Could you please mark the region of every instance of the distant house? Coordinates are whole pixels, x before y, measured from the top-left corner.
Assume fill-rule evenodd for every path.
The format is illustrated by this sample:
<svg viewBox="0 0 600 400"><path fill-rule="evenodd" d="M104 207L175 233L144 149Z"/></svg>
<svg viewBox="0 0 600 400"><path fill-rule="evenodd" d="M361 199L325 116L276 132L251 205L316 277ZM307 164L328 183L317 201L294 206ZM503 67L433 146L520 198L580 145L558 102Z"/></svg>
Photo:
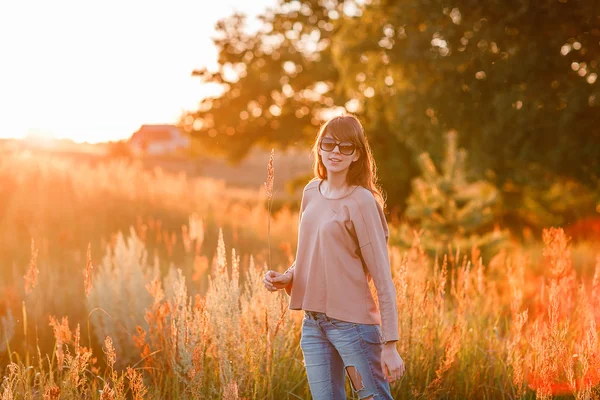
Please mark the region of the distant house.
<svg viewBox="0 0 600 400"><path fill-rule="evenodd" d="M154 155L163 155L172 153L189 147L190 143L189 137L185 136L179 128L173 125L142 125L139 130L132 135L128 143L133 153L137 154Z"/></svg>

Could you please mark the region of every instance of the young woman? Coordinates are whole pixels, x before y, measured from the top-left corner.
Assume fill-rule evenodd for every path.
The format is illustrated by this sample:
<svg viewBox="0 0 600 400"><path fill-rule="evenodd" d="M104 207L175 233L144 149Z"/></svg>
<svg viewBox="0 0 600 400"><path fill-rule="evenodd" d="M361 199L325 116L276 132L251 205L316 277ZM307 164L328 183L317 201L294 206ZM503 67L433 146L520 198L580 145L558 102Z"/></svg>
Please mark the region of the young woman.
<svg viewBox="0 0 600 400"><path fill-rule="evenodd" d="M348 375L353 389L361 399L392 399L389 383L400 378L404 372L404 364L396 348L398 338L398 319L395 288L392 280L387 248L388 229L382 209L383 198L376 184L375 165L364 131L358 119L350 114L329 119L321 128L313 148L315 177L304 189L301 205L296 262L283 274L269 270L262 281L269 292L284 289L290 296L290 310L305 310L300 343L311 393L314 400L346 399L344 370ZM374 282L379 303L379 312L369 287L371 278Z"/></svg>

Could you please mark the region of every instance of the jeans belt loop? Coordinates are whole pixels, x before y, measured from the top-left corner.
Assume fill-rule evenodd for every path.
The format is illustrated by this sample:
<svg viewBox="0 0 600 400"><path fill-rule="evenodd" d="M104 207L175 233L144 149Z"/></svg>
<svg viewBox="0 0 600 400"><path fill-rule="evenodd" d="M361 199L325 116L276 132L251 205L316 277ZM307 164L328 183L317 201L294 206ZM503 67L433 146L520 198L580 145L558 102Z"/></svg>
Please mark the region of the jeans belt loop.
<svg viewBox="0 0 600 400"><path fill-rule="evenodd" d="M317 320L317 317L316 312L310 311L306 311L306 312L310 319Z"/></svg>

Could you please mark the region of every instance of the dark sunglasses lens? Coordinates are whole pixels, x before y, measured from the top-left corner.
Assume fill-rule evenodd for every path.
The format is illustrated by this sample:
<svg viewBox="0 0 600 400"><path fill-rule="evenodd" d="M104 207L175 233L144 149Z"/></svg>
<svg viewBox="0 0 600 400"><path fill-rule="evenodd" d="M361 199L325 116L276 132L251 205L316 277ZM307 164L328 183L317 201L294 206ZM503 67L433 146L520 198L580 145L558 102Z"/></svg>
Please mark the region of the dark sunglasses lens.
<svg viewBox="0 0 600 400"><path fill-rule="evenodd" d="M339 147L341 153L347 155L352 155L355 150L355 145L352 143L341 143Z"/></svg>
<svg viewBox="0 0 600 400"><path fill-rule="evenodd" d="M330 140L326 139L323 139L320 146L323 151L327 151L328 152L332 151L335 147L336 145L335 141Z"/></svg>

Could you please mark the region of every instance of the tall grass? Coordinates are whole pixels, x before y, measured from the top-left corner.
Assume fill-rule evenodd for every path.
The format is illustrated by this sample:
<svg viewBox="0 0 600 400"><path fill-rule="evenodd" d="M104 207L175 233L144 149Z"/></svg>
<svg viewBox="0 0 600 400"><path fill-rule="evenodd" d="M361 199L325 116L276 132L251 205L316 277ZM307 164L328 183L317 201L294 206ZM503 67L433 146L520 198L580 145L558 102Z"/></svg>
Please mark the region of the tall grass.
<svg viewBox="0 0 600 400"><path fill-rule="evenodd" d="M37 341L45 352L53 345L47 321L50 315L69 315L71 321L82 325L86 338L94 334L86 330L90 319L100 318L98 310L89 316L85 301L72 301L85 298L97 269L90 268L102 263L105 254L119 252L120 243L119 232L129 233L132 226L153 269L157 263L161 275L166 275L173 265L181 269L188 282L197 283L191 292L205 294L208 287L208 265L216 251L219 228L223 230L224 238L237 249L242 265L247 265L251 254L261 264L267 259L265 222L267 217L264 190L245 190L227 187L224 182L203 178L190 178L182 174L165 173L161 169L145 170L139 163L120 161L102 163L78 162L46 155L33 156L25 153L4 153L0 155L0 287L0 319L7 320L0 332L0 350L7 347L7 339L12 338L11 349L20 353L34 353ZM288 208L282 208L273 216L271 235L274 265L287 264L292 251L293 235L297 230L296 213ZM13 329L10 320L22 317L23 301L27 310L29 339L25 340L24 329ZM201 241L196 237L199 223L204 237ZM88 274L85 283L81 282L82 273ZM7 360L0 353L0 365ZM122 341L115 335L116 346ZM120 361L125 362L126 356L122 354ZM111 288L114 294L118 294L117 288ZM36 285L45 288L38 291ZM37 340L32 332L38 332Z"/></svg>
<svg viewBox="0 0 600 400"><path fill-rule="evenodd" d="M130 259L122 254L98 268L87 307L97 309L93 299L103 297L103 308L112 311L113 327L106 323L107 319L91 319L96 334L104 345L105 361L99 360L91 349L82 345L79 325L72 331L67 320L50 319L57 345L54 354L43 357L38 353L38 363L13 362L7 367L2 396L57 392L67 397L116 398L144 393L149 398L309 398L299 347L300 314L287 310L287 297L282 293L271 294L262 287L261 280L266 268L251 263L245 272L240 271L239 258L233 249L228 252L221 234L216 257L212 265L208 291L205 296L188 294L188 284L180 269L161 277L148 264L138 263L136 278L132 280ZM544 398L571 393L577 398L591 398L598 394L598 372L597 305L600 298L600 257L596 268L595 279L589 287L579 280L569 259L570 247L561 229L544 232L547 275L538 276L531 292L525 280L527 255L519 252L504 255L484 265L476 250L467 256L457 253L442 260L429 260L417 244L406 254L392 248L391 256L394 280L398 295L400 339L398 346L408 368L402 381L392 385L395 398ZM120 248L135 259L141 245L133 232ZM121 294L109 289L109 282L115 283L115 276L137 283L118 286ZM505 272L501 279L494 281L491 269ZM139 321L143 308L144 322L134 328L131 321ZM125 301L133 292L141 296L137 301ZM139 284L145 284L145 297L140 290ZM128 361L118 366L119 356ZM242 272L246 283L240 286Z"/></svg>
<svg viewBox="0 0 600 400"><path fill-rule="evenodd" d="M75 399L186 398L209 399L310 399L299 343L302 313L287 310L288 297L282 291L270 294L261 284L267 269L264 194L255 194L254 205L226 198L227 189L207 208L182 207L182 203L195 204L182 192L173 192L183 199L178 203L159 187L155 202L187 212L176 230L169 231L150 215L122 214L131 227L109 236L104 246L95 245L104 235L100 229L95 237L82 237L81 257L65 258L70 264L57 267L47 247L57 236L23 241L21 248L28 257L22 267L11 267L1 272L14 278L3 282L4 302L0 308L0 366L4 375L0 387L0 399ZM598 340L598 320L600 313L600 255L590 264L595 247L572 245L561 229L546 229L539 249L514 245L486 261L476 248L430 259L416 239L410 249L389 248L399 314L399 350L408 368L402 380L392 384L394 399L526 399L568 396L579 399L599 398L600 347ZM271 233L282 248L280 259L290 258L296 233L294 212L285 209L274 217ZM25 187L40 179L46 187L51 182L77 182L79 171L66 169L60 180L53 160L39 167L46 175L43 179L28 169ZM158 186L180 178L166 175L144 184ZM210 219L228 221L223 230L210 230ZM242 241L242 232L263 237L252 244ZM81 234L76 218L60 224ZM112 193L126 208L130 206L123 190ZM103 184L88 186L90 202ZM89 167L88 180L101 179L97 169ZM51 305L62 296L69 301L61 307ZM98 217L109 218L107 209L99 206ZM136 175L123 166L125 175L135 181ZM21 207L11 200L11 216ZM148 198L136 204L151 204ZM82 203L73 204L81 212ZM247 248L242 253L236 244Z"/></svg>

